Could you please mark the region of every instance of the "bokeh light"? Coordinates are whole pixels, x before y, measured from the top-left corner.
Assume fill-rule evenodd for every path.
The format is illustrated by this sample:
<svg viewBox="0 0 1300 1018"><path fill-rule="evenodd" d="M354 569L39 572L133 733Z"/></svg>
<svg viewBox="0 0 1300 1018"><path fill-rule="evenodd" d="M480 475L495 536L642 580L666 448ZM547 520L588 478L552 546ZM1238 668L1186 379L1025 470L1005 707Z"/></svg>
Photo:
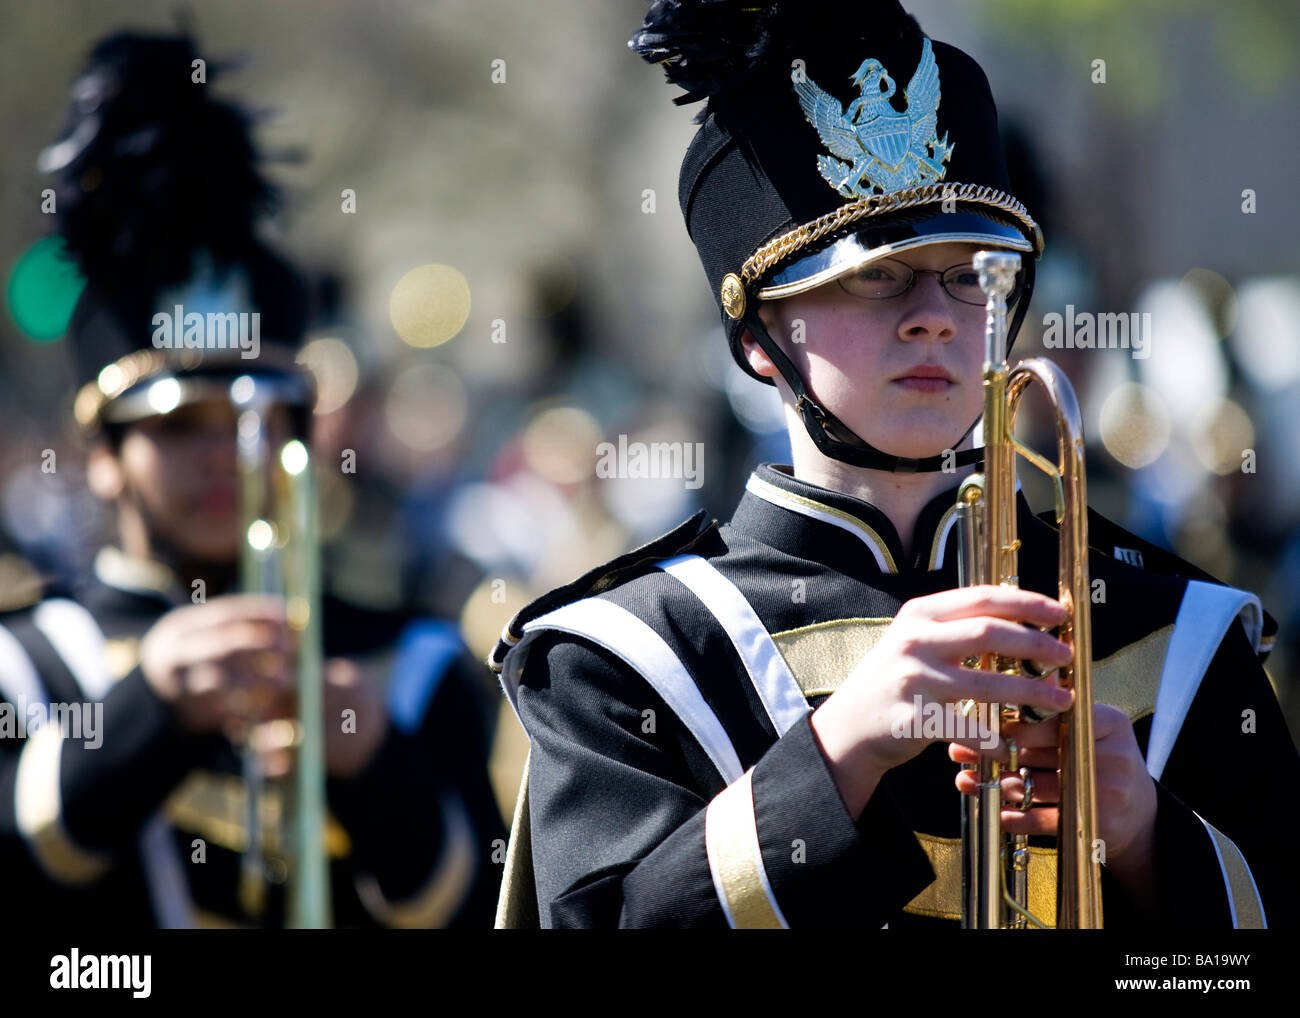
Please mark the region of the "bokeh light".
<svg viewBox="0 0 1300 1018"><path fill-rule="evenodd" d="M1290 276L1250 280L1240 287L1240 311L1238 325L1230 340L1230 346L1243 373L1257 388L1270 393L1286 389L1300 382L1300 282Z"/></svg>
<svg viewBox="0 0 1300 1018"><path fill-rule="evenodd" d="M541 412L527 425L522 438L522 451L525 462L538 475L558 485L575 485L592 476L596 447L600 441L601 431L594 417L586 411L573 407L554 407Z"/></svg>
<svg viewBox="0 0 1300 1018"><path fill-rule="evenodd" d="M1219 475L1225 475L1242 469L1244 451L1253 448L1255 440L1255 430L1249 415L1238 403L1228 398L1206 406L1192 434L1192 446L1197 459L1205 469Z"/></svg>
<svg viewBox="0 0 1300 1018"><path fill-rule="evenodd" d="M38 241L29 248L16 263L9 280L7 302L14 321L29 338L38 342L46 342L59 338L65 333L73 310L86 281L67 257L61 237L49 237Z"/></svg>
<svg viewBox="0 0 1300 1018"><path fill-rule="evenodd" d="M410 450L419 453L430 453L442 450L458 439L465 425L468 405L465 387L459 376L449 368L436 364L420 364L409 368L399 374L390 387L384 405L384 411L389 433Z"/></svg>
<svg viewBox="0 0 1300 1018"><path fill-rule="evenodd" d="M1107 452L1124 466L1135 469L1148 465L1158 459L1168 446L1171 430L1169 415L1160 396L1145 386L1132 382L1117 386L1102 404L1100 418L1100 439Z"/></svg>
<svg viewBox="0 0 1300 1018"><path fill-rule="evenodd" d="M470 288L465 276L454 267L440 264L427 264L411 269L397 282L390 296L389 311L393 327L402 340L413 348L428 348L438 346L457 335L468 319L471 303Z"/></svg>
<svg viewBox="0 0 1300 1018"><path fill-rule="evenodd" d="M333 337L319 337L308 342L297 355L296 361L311 372L315 380L317 394L314 412L319 415L331 414L344 406L356 391L359 375L357 360L349 346L341 340Z"/></svg>

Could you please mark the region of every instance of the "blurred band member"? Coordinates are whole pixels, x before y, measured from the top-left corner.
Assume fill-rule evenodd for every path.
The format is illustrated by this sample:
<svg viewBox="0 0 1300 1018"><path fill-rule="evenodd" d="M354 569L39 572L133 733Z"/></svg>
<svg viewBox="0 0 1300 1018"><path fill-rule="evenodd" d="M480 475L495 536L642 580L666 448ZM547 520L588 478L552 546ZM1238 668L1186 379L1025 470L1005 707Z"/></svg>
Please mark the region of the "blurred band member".
<svg viewBox="0 0 1300 1018"><path fill-rule="evenodd" d="M88 478L93 492L112 506L116 534L72 592L0 618L0 693L18 730L0 742L0 860L25 914L60 928L285 924L286 881L294 879L285 821L293 740L298 642L282 596L238 594L245 534L236 439L238 400L251 386L271 396L262 409L269 451L308 434L314 387L293 356L308 316L305 289L294 270L254 235L273 193L258 171L246 113L212 96L212 64L203 83L192 80L196 49L188 38L117 34L98 43L75 86L71 120L62 138L41 156L41 169L60 175L58 228L88 282L68 330L82 384L74 408L90 446ZM325 836L334 925L481 926L489 922L497 879L490 857L503 832L485 770L494 706L452 626L371 612L326 596L323 607L324 737L328 808ZM257 821L249 822L249 795L257 796Z"/></svg>

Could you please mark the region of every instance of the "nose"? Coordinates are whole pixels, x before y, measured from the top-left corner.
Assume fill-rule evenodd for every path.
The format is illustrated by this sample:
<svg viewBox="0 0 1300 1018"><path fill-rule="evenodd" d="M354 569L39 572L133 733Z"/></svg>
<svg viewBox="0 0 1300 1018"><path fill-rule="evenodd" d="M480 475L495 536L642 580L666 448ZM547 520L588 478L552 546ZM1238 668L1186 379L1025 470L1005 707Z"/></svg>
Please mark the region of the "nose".
<svg viewBox="0 0 1300 1018"><path fill-rule="evenodd" d="M201 464L202 470L216 472L232 472L237 464L237 444L236 437L229 428L217 427L208 427L198 436L196 461Z"/></svg>
<svg viewBox="0 0 1300 1018"><path fill-rule="evenodd" d="M898 328L899 339L909 341L928 338L948 342L956 336L957 326L952 314L950 299L941 286L939 279L940 273L932 270L914 270L915 274L913 283L905 297L906 303Z"/></svg>

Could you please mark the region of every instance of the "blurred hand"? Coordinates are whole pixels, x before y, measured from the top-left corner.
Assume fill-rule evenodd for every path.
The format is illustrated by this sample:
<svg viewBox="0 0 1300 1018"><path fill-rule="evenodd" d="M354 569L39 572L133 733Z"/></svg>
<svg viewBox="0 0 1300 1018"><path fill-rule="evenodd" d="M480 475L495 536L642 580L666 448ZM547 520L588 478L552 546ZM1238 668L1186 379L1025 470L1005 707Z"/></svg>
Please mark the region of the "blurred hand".
<svg viewBox="0 0 1300 1018"><path fill-rule="evenodd" d="M293 688L295 637L287 624L283 599L264 595L231 595L212 599L206 603L181 607L168 612L149 629L141 642L141 667L145 680L159 697L173 708L182 726L191 732L235 731L278 712L277 704Z"/></svg>
<svg viewBox="0 0 1300 1018"><path fill-rule="evenodd" d="M325 761L327 773L332 777L352 778L363 772L373 758L387 732L388 718L380 684L366 669L352 659L334 658L325 661L323 675ZM280 720L269 720L253 729L250 736L252 744L261 754L264 774L269 778L283 778L292 771L297 740L296 726ZM271 719L297 719L297 690L291 690L273 704L265 716Z"/></svg>
<svg viewBox="0 0 1300 1018"><path fill-rule="evenodd" d="M365 770L383 741L388 729L388 716L381 683L370 672L351 659L335 658L325 662L324 682L326 768L335 777L354 777ZM345 730L344 710L354 711Z"/></svg>

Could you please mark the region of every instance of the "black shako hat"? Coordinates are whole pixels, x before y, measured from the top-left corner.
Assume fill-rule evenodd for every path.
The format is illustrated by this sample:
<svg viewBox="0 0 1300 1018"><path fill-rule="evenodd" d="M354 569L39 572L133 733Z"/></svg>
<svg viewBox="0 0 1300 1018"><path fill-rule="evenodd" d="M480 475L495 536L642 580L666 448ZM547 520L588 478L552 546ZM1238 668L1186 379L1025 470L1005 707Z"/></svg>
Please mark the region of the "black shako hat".
<svg viewBox="0 0 1300 1018"><path fill-rule="evenodd" d="M73 412L85 430L123 425L196 400L228 397L233 379L248 375L292 409L301 424L314 398L309 374L295 364L295 355L308 321L308 290L296 270L256 237L258 222L275 207L275 191L258 170L259 155L252 138L253 115L235 103L214 97L212 82L226 67L201 58L191 37L118 32L97 43L71 87L72 100L61 136L38 156L37 168L57 178L59 234L87 282L70 319L67 333L79 386Z"/></svg>
<svg viewBox="0 0 1300 1018"><path fill-rule="evenodd" d="M933 470L945 465L942 455L913 461L871 448L811 397L790 360L769 337L756 312L758 302L802 293L892 253L929 244L960 242L1040 256L1042 232L1021 202L1011 195L993 98L985 75L973 59L955 47L929 39L896 0L855 3L838 0L757 3L747 0L657 0L629 45L646 60L664 65L669 82L686 88L677 104L708 100L680 170L679 197L686 224L719 304L734 359L755 378L740 343L748 328L790 384L812 439L831 458L881 470ZM1014 339L1032 288L1033 262L1027 259L1010 338ZM958 454L958 464L978 460L979 449Z"/></svg>

